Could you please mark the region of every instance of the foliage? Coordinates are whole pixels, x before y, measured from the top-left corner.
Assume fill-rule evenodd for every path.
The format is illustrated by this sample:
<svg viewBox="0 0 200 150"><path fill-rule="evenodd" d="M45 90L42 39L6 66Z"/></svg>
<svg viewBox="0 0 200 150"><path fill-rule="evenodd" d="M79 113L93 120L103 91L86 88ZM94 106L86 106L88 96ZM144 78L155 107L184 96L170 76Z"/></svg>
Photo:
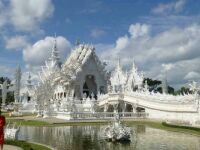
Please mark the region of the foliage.
<svg viewBox="0 0 200 150"><path fill-rule="evenodd" d="M10 91L8 91L6 101L7 104L13 102L14 102L14 92ZM0 77L0 84L3 84L4 81L7 80L9 86L11 84L11 80L7 77ZM2 100L2 91L0 88L0 103Z"/></svg>
<svg viewBox="0 0 200 150"><path fill-rule="evenodd" d="M7 77L0 77L0 84L4 84L3 83L6 79L9 85L11 82L11 80Z"/></svg>
<svg viewBox="0 0 200 150"><path fill-rule="evenodd" d="M182 87L178 90L177 90L175 94L178 95L186 93L187 94L191 94L192 92L189 88L185 87Z"/></svg>
<svg viewBox="0 0 200 150"><path fill-rule="evenodd" d="M30 143L25 141L11 140L7 140L6 139L5 144L17 146L23 148L23 150L49 150L51 149L44 146L36 144Z"/></svg>
<svg viewBox="0 0 200 150"><path fill-rule="evenodd" d="M168 92L169 94L173 94L174 96L175 92L175 89L173 87L169 86L168 87Z"/></svg>
<svg viewBox="0 0 200 150"><path fill-rule="evenodd" d="M145 84L146 80L150 91L154 91L157 92L162 93L162 87L161 86L162 82L159 80L154 80L149 78L145 78L144 81ZM175 91L173 87L169 86L168 87L168 93L170 94L174 94L174 90Z"/></svg>
<svg viewBox="0 0 200 150"><path fill-rule="evenodd" d="M157 92L159 84L160 86L162 82L158 80L154 80L149 78L145 78L143 82L145 83L146 81L149 87L149 90L152 91L156 91Z"/></svg>
<svg viewBox="0 0 200 150"><path fill-rule="evenodd" d="M8 92L7 95L6 104L8 104L12 102L14 102L14 92Z"/></svg>

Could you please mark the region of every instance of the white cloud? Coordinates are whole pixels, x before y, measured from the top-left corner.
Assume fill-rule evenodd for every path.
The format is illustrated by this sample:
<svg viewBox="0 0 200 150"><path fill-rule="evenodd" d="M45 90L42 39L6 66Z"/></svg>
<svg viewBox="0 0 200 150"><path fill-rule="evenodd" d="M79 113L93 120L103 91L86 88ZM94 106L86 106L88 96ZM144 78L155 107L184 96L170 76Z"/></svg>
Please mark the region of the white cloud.
<svg viewBox="0 0 200 150"><path fill-rule="evenodd" d="M5 40L6 44L5 42L6 46L4 46L8 49L21 50L29 45L28 41L27 40L26 36L20 36L18 35L13 37L7 38L6 36Z"/></svg>
<svg viewBox="0 0 200 150"><path fill-rule="evenodd" d="M40 23L51 16L52 16L54 9L54 5L53 5L51 0L10 0L10 1L6 3L1 2L0 5L1 10L0 13L0 22L1 20L0 26L7 25L11 25L15 27L15 30L24 31L38 31Z"/></svg>
<svg viewBox="0 0 200 150"><path fill-rule="evenodd" d="M132 37L136 31L136 34L138 30L132 30L129 35L122 36L117 39L114 45L105 45L105 47L109 47L109 49L102 52L100 55L103 60L108 60L111 67L116 64L115 63L119 55L123 65L126 64L125 67L129 67L132 63L133 58L134 58L140 69L144 71L146 76L149 77L159 79L163 71L163 67L168 70L168 81L171 83L169 84L178 85L188 82L185 77L188 73L192 71L200 73L200 50L199 46L200 40L199 33L200 35L200 25L191 25L187 27L183 28L179 27L168 29L162 32L156 33L152 36L150 32L143 32L146 33L141 36ZM129 26L132 27L137 25L139 30L143 26L149 26L144 24L137 24ZM101 44L101 48L104 49L102 45Z"/></svg>
<svg viewBox="0 0 200 150"><path fill-rule="evenodd" d="M141 24L138 23L130 25L129 30L129 32L133 38L138 38L136 37L144 36L148 34L150 29L150 26L149 26L145 24Z"/></svg>
<svg viewBox="0 0 200 150"><path fill-rule="evenodd" d="M11 77L11 74L14 73L14 68L11 67L7 65L0 65L0 71L1 69L0 73L0 77L1 76Z"/></svg>
<svg viewBox="0 0 200 150"><path fill-rule="evenodd" d="M152 13L157 14L165 14L178 13L182 11L185 5L186 1L187 0L177 0L174 2L166 3L164 4L162 3L157 6L156 7L152 9Z"/></svg>
<svg viewBox="0 0 200 150"><path fill-rule="evenodd" d="M44 61L48 59L50 56L54 42L54 37L47 36L42 40L40 40L24 49L23 50L23 58L26 63L34 66L43 65L44 65ZM69 53L71 45L69 41L65 38L61 36L59 36L56 38L57 44L57 48L60 54L61 59L64 60L66 57L67 53Z"/></svg>
<svg viewBox="0 0 200 150"><path fill-rule="evenodd" d="M165 72L166 71L171 71L169 70L173 69L174 65L173 67L173 64L169 63L170 64L162 64L162 66Z"/></svg>
<svg viewBox="0 0 200 150"><path fill-rule="evenodd" d="M94 29L92 30L91 31L90 36L96 38L100 37L106 34L107 33L103 30L99 29Z"/></svg>
<svg viewBox="0 0 200 150"><path fill-rule="evenodd" d="M188 73L187 73L184 78L184 79L189 80L197 80L195 79L199 80L200 78L200 73L192 71Z"/></svg>

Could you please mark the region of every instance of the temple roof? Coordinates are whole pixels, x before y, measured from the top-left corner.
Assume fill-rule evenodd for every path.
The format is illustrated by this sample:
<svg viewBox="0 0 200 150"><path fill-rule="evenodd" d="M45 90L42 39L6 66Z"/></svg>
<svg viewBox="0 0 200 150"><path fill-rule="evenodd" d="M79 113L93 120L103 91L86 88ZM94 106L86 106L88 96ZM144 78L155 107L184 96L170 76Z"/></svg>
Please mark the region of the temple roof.
<svg viewBox="0 0 200 150"><path fill-rule="evenodd" d="M120 61L119 59L117 65L115 69L111 75L111 76L110 80L112 85L122 85L126 84L127 78L127 74L123 72L120 62Z"/></svg>
<svg viewBox="0 0 200 150"><path fill-rule="evenodd" d="M95 53L95 49L94 46L87 44L79 44L79 45L75 47L72 51L70 55L66 61L63 65L61 71L63 73L68 77L68 80L72 80L75 79L77 74L82 71L82 68L84 65L92 55L94 59L98 67L97 67L104 76L106 73L104 64L100 61L98 57Z"/></svg>
<svg viewBox="0 0 200 150"><path fill-rule="evenodd" d="M59 71L61 67L61 63L59 55L59 50L58 52L57 46L56 37L55 37L53 46L51 51L51 55L48 60L45 61L45 65L43 66L41 66L41 72L39 72L39 76L42 82L43 82L51 76L49 75L53 75L52 74Z"/></svg>

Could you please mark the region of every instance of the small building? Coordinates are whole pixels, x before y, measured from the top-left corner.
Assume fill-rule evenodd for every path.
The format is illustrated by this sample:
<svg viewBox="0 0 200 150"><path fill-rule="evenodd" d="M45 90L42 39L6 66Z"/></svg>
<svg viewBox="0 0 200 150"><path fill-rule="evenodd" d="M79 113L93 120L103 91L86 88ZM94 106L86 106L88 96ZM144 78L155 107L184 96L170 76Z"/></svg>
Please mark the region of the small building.
<svg viewBox="0 0 200 150"><path fill-rule="evenodd" d="M20 89L20 102L23 103L29 103L27 102L33 101L34 89L34 85L33 85L30 72L28 74L28 78L23 88Z"/></svg>

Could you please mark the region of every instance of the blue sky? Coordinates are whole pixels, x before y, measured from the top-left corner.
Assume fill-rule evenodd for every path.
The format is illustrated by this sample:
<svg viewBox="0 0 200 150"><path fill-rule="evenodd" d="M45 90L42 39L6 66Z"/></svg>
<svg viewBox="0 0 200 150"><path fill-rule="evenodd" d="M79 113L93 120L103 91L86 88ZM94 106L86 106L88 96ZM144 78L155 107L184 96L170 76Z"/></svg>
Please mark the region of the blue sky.
<svg viewBox="0 0 200 150"><path fill-rule="evenodd" d="M200 39L198 33L200 33L200 1L196 0L0 0L0 65L0 76L8 76L12 78L17 64L21 65L24 72L31 70L38 70L38 67L44 63L44 60L48 58L52 47L54 34L56 33L58 42L58 47L60 51L62 61L66 58L77 39L80 39L81 42L94 44L97 52L100 58L108 63L108 68L112 68L119 56L125 69L129 68L134 58L140 70L144 72L145 76L154 78L161 79L164 71L167 70L168 74L168 80L170 84L178 87L187 83L191 80L199 80L200 72L200 52L199 45Z"/></svg>

